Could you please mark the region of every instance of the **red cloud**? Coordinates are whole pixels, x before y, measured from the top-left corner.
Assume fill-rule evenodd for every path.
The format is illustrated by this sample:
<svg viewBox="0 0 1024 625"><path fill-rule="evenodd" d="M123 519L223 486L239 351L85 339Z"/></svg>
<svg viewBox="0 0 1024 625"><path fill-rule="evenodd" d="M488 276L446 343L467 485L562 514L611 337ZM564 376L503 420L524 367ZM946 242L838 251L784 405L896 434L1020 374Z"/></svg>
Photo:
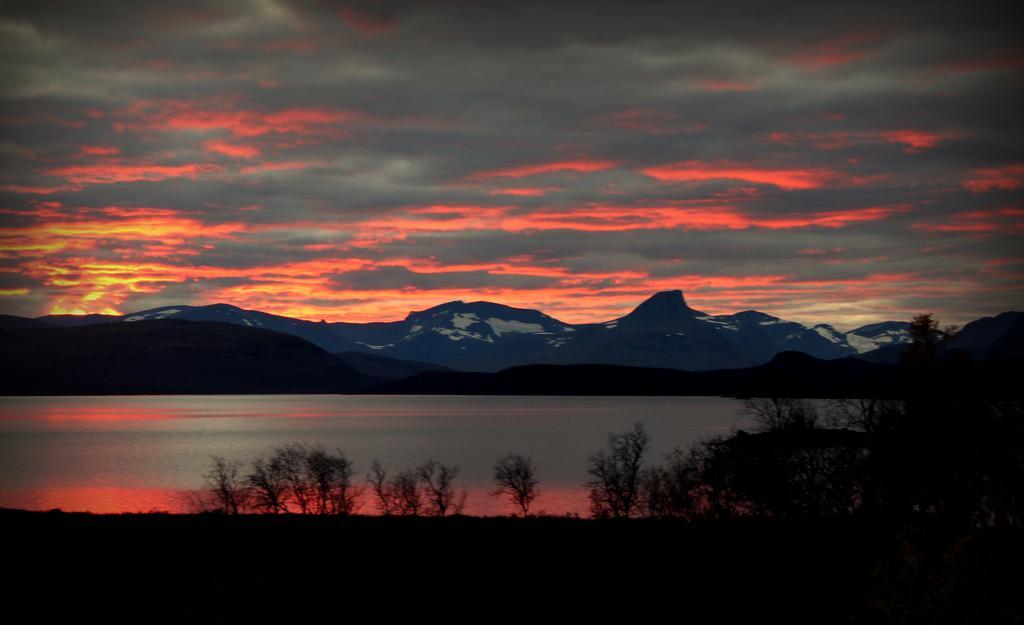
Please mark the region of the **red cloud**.
<svg viewBox="0 0 1024 625"><path fill-rule="evenodd" d="M84 156L113 156L120 153L120 149L112 146L96 146L86 145L81 147L80 154Z"/></svg>
<svg viewBox="0 0 1024 625"><path fill-rule="evenodd" d="M786 61L794 65L808 69L817 70L837 66L846 65L866 58L871 51L872 46L880 41L880 36L875 32L852 32L828 40L807 45L797 52L786 57Z"/></svg>
<svg viewBox="0 0 1024 625"><path fill-rule="evenodd" d="M1013 190L1024 186L1024 164L1015 164L1001 167L974 169L970 172L971 176L962 182L961 186L969 191L977 193L995 190Z"/></svg>
<svg viewBox="0 0 1024 625"><path fill-rule="evenodd" d="M399 23L398 18L392 15L379 13L354 7L348 3L340 8L339 12L342 19L349 27L358 32L370 36L376 36L394 29Z"/></svg>
<svg viewBox="0 0 1024 625"><path fill-rule="evenodd" d="M609 115L605 115L595 118L594 123L602 127L610 127L636 131L654 135L665 135L698 132L708 128L705 123L684 123L677 113L652 109L627 109Z"/></svg>
<svg viewBox="0 0 1024 625"><path fill-rule="evenodd" d="M208 152L217 153L234 158L249 159L257 157L262 153L257 147L250 145L236 144L215 140L211 140L204 143L204 149Z"/></svg>
<svg viewBox="0 0 1024 625"><path fill-rule="evenodd" d="M351 122L361 117L357 112L336 109L294 108L270 112L248 110L234 108L231 102L212 101L201 103L173 100L141 101L117 113L118 120L113 125L116 131L133 130L175 130L205 132L217 130L226 130L238 137L258 137L272 133L306 135L326 132L330 127Z"/></svg>
<svg viewBox="0 0 1024 625"><path fill-rule="evenodd" d="M946 232L965 233L981 235L998 233L1007 234L1024 232L1024 209L1013 207L1008 207L997 210L983 210L959 212L951 215L949 221L942 223L916 223L912 226L918 230L926 232Z"/></svg>

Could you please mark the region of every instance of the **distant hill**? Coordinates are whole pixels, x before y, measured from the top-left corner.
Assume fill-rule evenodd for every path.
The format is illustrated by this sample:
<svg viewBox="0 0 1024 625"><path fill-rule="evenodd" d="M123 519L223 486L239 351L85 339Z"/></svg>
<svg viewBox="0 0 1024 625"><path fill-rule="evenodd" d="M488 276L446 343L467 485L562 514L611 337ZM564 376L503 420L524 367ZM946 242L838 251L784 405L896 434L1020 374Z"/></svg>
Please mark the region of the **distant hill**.
<svg viewBox="0 0 1024 625"><path fill-rule="evenodd" d="M41 319L34 319L21 317L10 315L0 315L0 330L17 331L28 329L53 328L58 326Z"/></svg>
<svg viewBox="0 0 1024 625"><path fill-rule="evenodd" d="M362 374L372 377L387 380L396 380L408 377L426 371L443 371L450 372L454 369L430 363L402 360L378 355L359 352L342 352L335 355L340 361Z"/></svg>
<svg viewBox="0 0 1024 625"><path fill-rule="evenodd" d="M115 315L95 314L78 315L64 314L59 315L45 315L37 319L54 325L66 327L74 327L86 325L92 325L100 323L108 323L122 320L122 316Z"/></svg>
<svg viewBox="0 0 1024 625"><path fill-rule="evenodd" d="M360 372L305 340L279 332L220 323L182 321L169 319L128 324L110 323L73 327L32 328L0 331L0 345L5 356L0 363L0 391L4 394L266 393L350 392L378 380Z"/></svg>
<svg viewBox="0 0 1024 625"><path fill-rule="evenodd" d="M368 387L367 392L389 394L557 395L682 395L833 397L902 397L905 393L905 372L897 366L872 363L853 358L824 360L796 352L784 352L763 365L748 368L707 371L688 371L608 365L533 365L511 368L495 373L473 372L423 372L406 379ZM1020 360L1010 363L979 363L958 369L956 393L1008 398L1020 398L1021 392L1017 381L1024 373Z"/></svg>

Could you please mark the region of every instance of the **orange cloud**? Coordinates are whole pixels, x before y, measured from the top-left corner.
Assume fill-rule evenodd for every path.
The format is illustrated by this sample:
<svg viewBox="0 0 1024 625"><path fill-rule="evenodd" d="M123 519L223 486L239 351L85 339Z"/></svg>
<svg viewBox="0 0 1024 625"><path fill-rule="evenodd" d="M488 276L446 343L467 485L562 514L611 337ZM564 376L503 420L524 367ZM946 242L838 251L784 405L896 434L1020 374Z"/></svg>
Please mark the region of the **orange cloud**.
<svg viewBox="0 0 1024 625"><path fill-rule="evenodd" d="M669 207L632 207L597 206L564 211L539 211L517 218L508 218L502 225L505 230L556 229L571 229L595 231L613 231L658 228L696 230L746 229L751 228L781 229L814 227L841 228L856 222L880 220L907 209L903 207L870 207L858 209L801 214L787 214L756 216L744 213L731 206Z"/></svg>
<svg viewBox="0 0 1024 625"><path fill-rule="evenodd" d="M198 239L214 239L229 238L248 229L243 223L205 224L197 219L181 216L172 210L149 208L128 209L112 207L98 210L99 216L87 213L75 215L54 213L47 208L42 220L30 226L0 228L0 257L31 256L74 250L94 249L118 241L133 243L154 241L183 248L188 242Z"/></svg>
<svg viewBox="0 0 1024 625"><path fill-rule="evenodd" d="M754 83L725 79L702 79L695 82L700 90L710 92L744 92L755 91L760 88Z"/></svg>
<svg viewBox="0 0 1024 625"><path fill-rule="evenodd" d="M470 180L488 180L498 178L518 178L547 173L568 171L579 173L589 173L615 168L619 163L615 161L605 160L578 160L574 161L564 161L484 171L471 175Z"/></svg>
<svg viewBox="0 0 1024 625"><path fill-rule="evenodd" d="M537 187L531 187L529 188L510 188L496 189L489 191L489 195L507 195L529 197L535 197L542 196L552 191L557 191L561 189L550 187L543 188Z"/></svg>
<svg viewBox="0 0 1024 625"><path fill-rule="evenodd" d="M178 165L163 165L148 163L139 163L135 164L113 159L93 164L64 166L45 170L46 174L65 178L69 182L76 185L87 184L109 184L142 181L158 181L178 177L194 178L199 175L220 171L220 166L213 164L198 164L190 163Z"/></svg>
<svg viewBox="0 0 1024 625"><path fill-rule="evenodd" d="M766 184L789 190L812 189L822 187L840 176L836 171L820 168L790 169L774 169L753 167L735 163L725 162L708 163L700 161L686 161L672 164L641 169L642 173L659 180L674 182L722 180L738 180L758 184Z"/></svg>

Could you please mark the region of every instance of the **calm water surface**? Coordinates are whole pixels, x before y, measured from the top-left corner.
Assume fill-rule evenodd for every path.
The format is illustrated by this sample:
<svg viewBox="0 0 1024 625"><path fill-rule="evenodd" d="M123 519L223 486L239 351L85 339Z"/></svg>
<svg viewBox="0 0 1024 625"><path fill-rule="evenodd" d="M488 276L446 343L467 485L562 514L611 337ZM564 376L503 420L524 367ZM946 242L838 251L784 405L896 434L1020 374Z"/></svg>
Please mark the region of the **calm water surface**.
<svg viewBox="0 0 1024 625"><path fill-rule="evenodd" d="M550 513L587 513L585 483L588 456L605 445L608 433L626 431L640 420L653 438L649 460L657 460L675 446L689 444L705 436L743 426L736 400L716 397L523 397L459 396L228 395L213 396L0 397L0 507L107 512L160 510L188 512L187 495L200 487L212 454L248 463L277 445L298 441L342 449L364 475L373 459L379 459L391 473L433 459L461 467L457 483L468 489L467 514L504 514L511 511L507 504L490 496L492 468L498 457L512 452L533 455L542 492L533 508ZM363 511L373 513L373 505L367 501Z"/></svg>

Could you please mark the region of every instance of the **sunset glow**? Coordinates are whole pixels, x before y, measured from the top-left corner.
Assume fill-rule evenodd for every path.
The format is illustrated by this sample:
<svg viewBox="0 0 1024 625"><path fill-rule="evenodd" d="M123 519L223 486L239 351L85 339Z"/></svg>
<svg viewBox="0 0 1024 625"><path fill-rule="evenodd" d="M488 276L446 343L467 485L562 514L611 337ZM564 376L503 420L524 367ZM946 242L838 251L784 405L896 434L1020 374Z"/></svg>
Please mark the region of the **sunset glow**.
<svg viewBox="0 0 1024 625"><path fill-rule="evenodd" d="M612 9L597 22L566 5L481 23L451 6L389 8L359 1L336 6L269 1L156 20L146 11L122 11L114 18L5 8L0 13L7 77L0 107L0 277L0 312L18 315L124 313L165 305L222 303L327 322L393 320L448 300L486 300L541 310L571 323L615 319L657 290L683 289L691 306L716 314L754 308L796 320L848 325L908 317L925 310L953 323L1024 306L1020 251L1024 189L1017 106L1024 64L1014 38L988 21L961 38L962 17L896 11L883 30L869 11L810 11L797 20L765 13L746 26L713 8L659 3L640 12ZM533 32L527 43L507 33Z"/></svg>

